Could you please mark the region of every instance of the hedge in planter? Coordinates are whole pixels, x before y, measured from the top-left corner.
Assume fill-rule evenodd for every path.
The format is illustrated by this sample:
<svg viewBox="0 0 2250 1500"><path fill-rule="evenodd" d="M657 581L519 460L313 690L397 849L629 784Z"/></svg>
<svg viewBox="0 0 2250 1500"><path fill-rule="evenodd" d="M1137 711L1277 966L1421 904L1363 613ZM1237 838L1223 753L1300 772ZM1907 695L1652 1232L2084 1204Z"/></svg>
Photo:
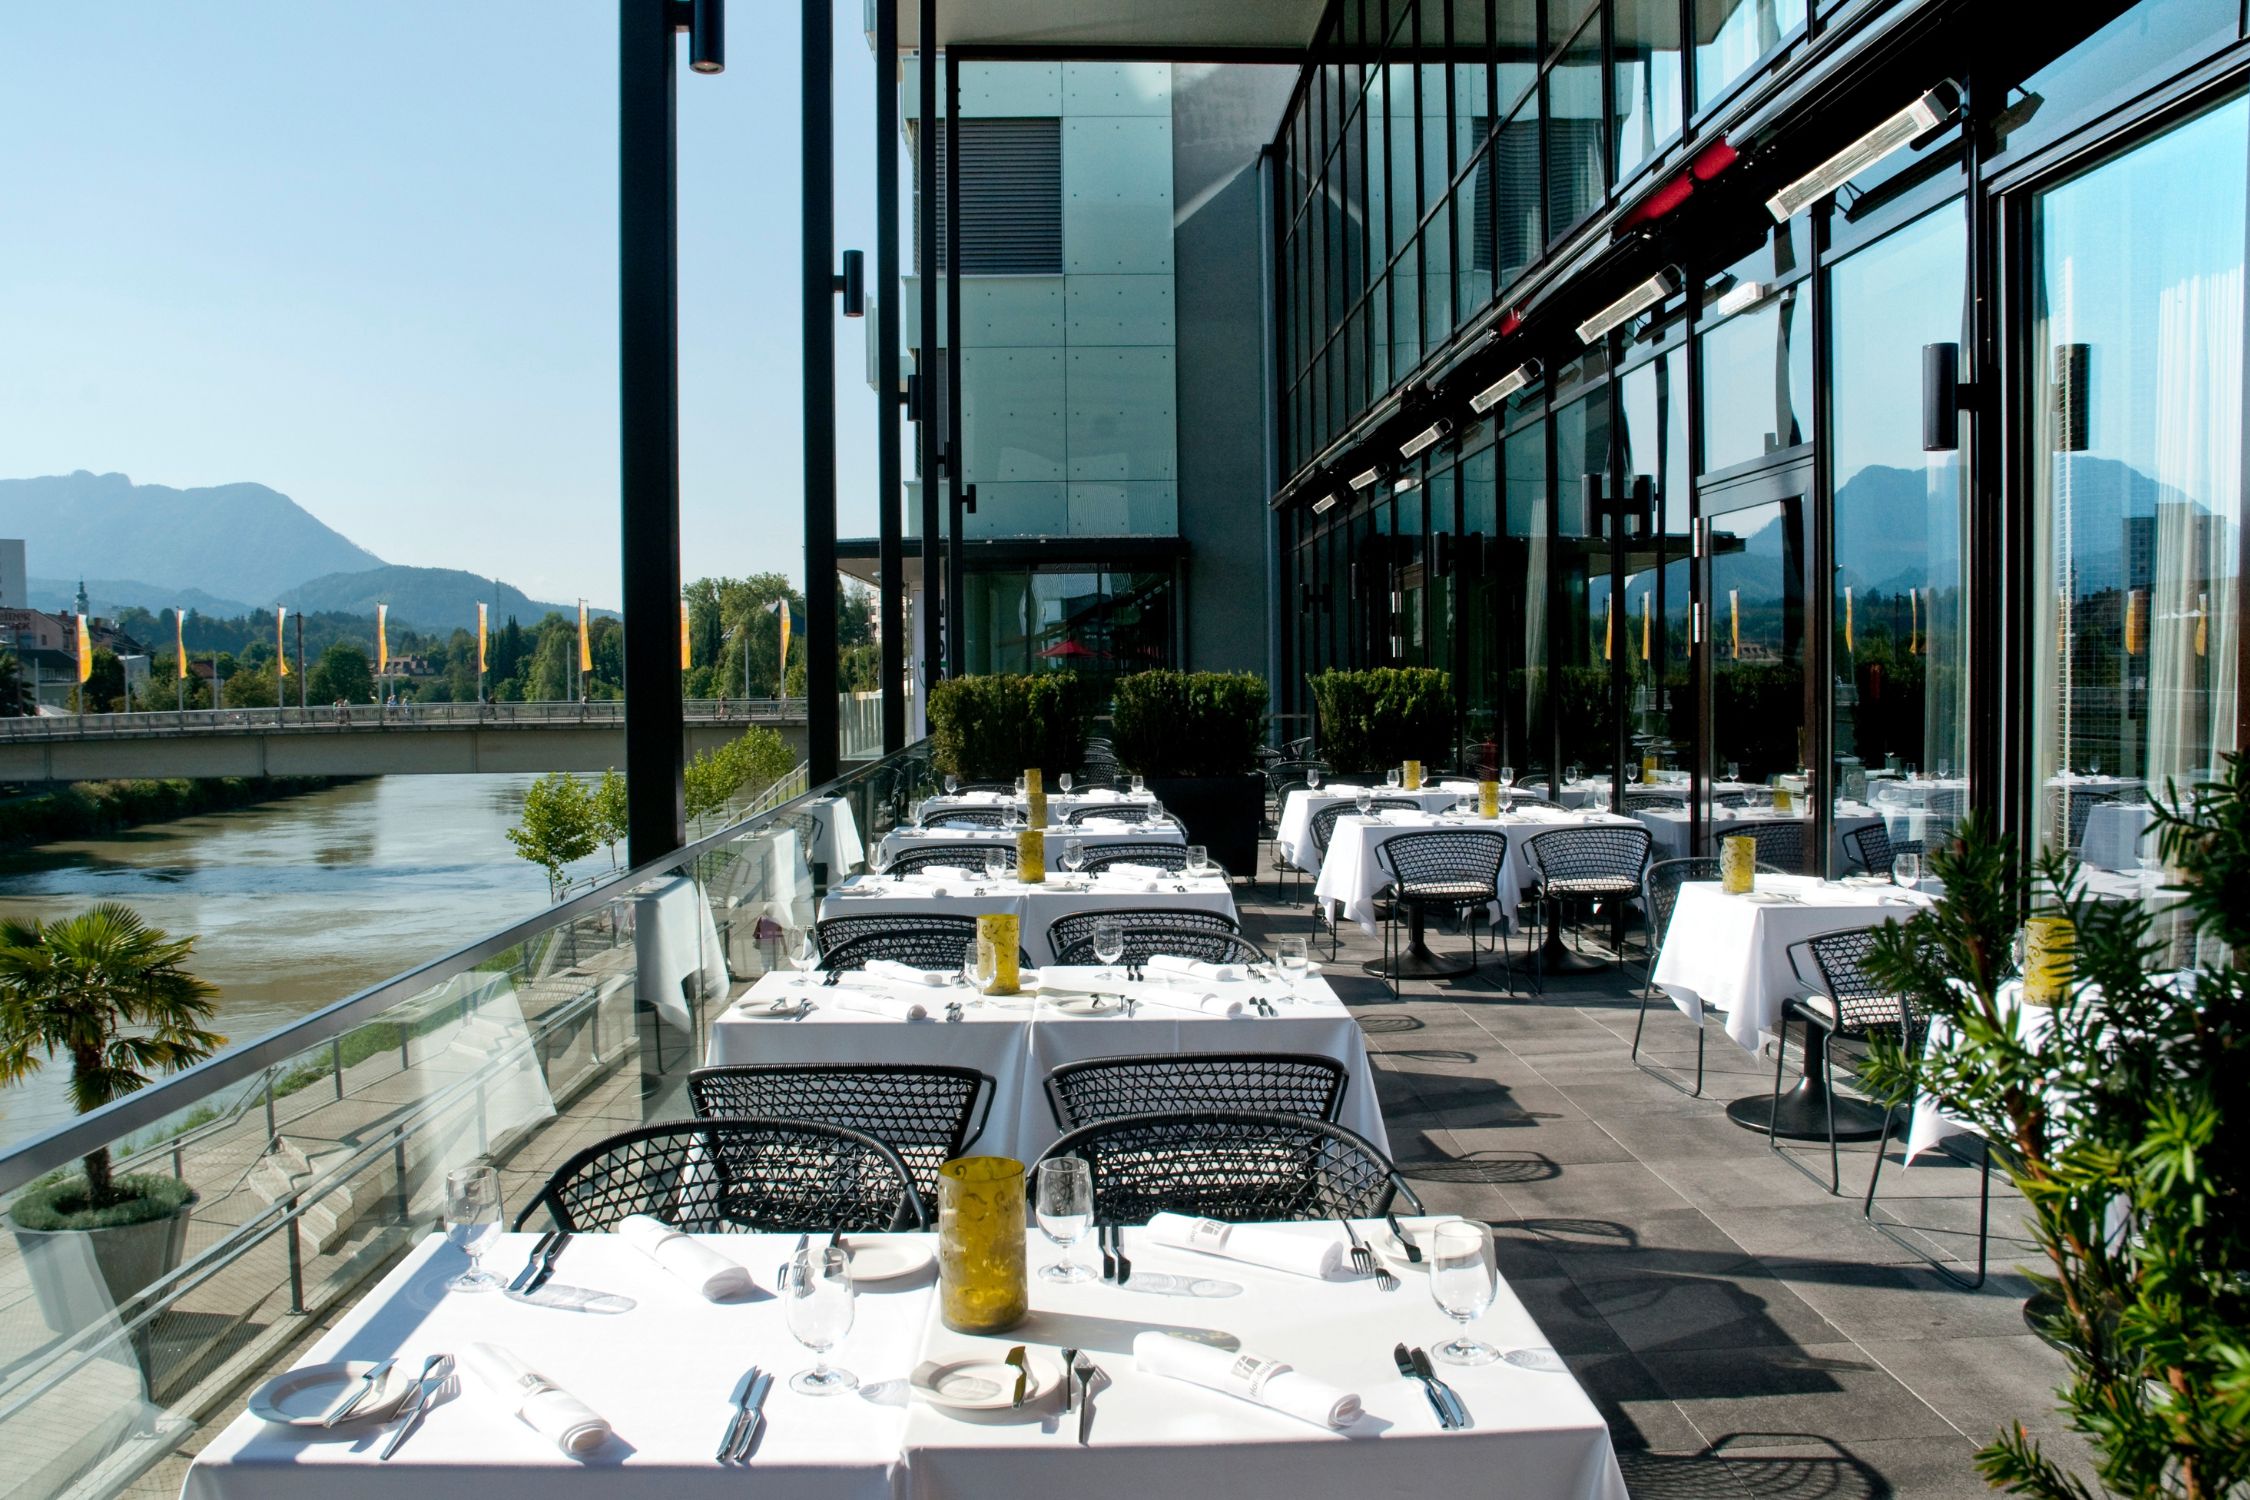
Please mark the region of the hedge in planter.
<svg viewBox="0 0 2250 1500"><path fill-rule="evenodd" d="M1317 714L1318 754L1337 771L1355 774L1373 773L1411 759L1430 765L1446 765L1455 750L1455 717L1449 673L1432 668L1382 668L1359 671L1328 671L1309 677Z"/></svg>
<svg viewBox="0 0 2250 1500"><path fill-rule="evenodd" d="M1257 749L1265 734L1268 685L1255 674L1160 670L1131 674L1115 683L1112 734L1118 760L1126 769L1153 776L1201 777L1246 774L1257 768Z"/></svg>
<svg viewBox="0 0 2250 1500"><path fill-rule="evenodd" d="M1035 765L1049 778L1082 765L1094 701L1092 690L1075 674L1065 671L1035 675L988 675L953 678L939 683L931 690L928 713L934 760L940 772L972 781L1010 780L1019 772Z"/></svg>

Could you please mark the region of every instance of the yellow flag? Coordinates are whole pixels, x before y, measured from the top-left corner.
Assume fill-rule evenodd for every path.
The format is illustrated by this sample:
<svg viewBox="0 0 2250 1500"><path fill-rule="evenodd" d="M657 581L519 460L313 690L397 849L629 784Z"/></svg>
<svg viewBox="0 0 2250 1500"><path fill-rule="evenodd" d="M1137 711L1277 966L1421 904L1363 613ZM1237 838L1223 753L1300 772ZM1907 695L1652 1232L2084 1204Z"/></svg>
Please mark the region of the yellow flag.
<svg viewBox="0 0 2250 1500"><path fill-rule="evenodd" d="M790 648L792 616L787 599L778 602L779 618L779 683L785 693L787 674L787 660Z"/></svg>
<svg viewBox="0 0 2250 1500"><path fill-rule="evenodd" d="M291 674L287 658L286 625L286 606L277 606L277 656L278 676L285 678Z"/></svg>
<svg viewBox="0 0 2250 1500"><path fill-rule="evenodd" d="M578 643L579 667L581 674L590 673L592 665L591 659L589 627L587 609L582 599L578 606Z"/></svg>
<svg viewBox="0 0 2250 1500"><path fill-rule="evenodd" d="M1652 593L1644 593L1643 598L1642 621L1641 658L1645 664L1651 657L1651 647Z"/></svg>
<svg viewBox="0 0 2250 1500"><path fill-rule="evenodd" d="M2194 650L2198 657L2206 656L2208 648L2208 592L2198 592L2197 619Z"/></svg>
<svg viewBox="0 0 2250 1500"><path fill-rule="evenodd" d="M90 680L93 650L88 617L82 613L76 616L77 679L82 685Z"/></svg>
<svg viewBox="0 0 2250 1500"><path fill-rule="evenodd" d="M477 663L479 674L484 673L487 669L488 605L480 601L477 605Z"/></svg>
<svg viewBox="0 0 2250 1500"><path fill-rule="evenodd" d="M2146 630L2149 592L2143 588L2129 591L2124 623L2124 649L2128 655L2139 655L2142 649Z"/></svg>
<svg viewBox="0 0 2250 1500"><path fill-rule="evenodd" d="M1844 590L1844 641L1848 653L1855 652L1854 631L1854 603L1852 586L1847 585Z"/></svg>
<svg viewBox="0 0 2250 1500"><path fill-rule="evenodd" d="M1909 591L1910 613L1910 629L1908 645L1908 655L1916 654L1918 647L1919 628L1918 619L1918 590L1911 587Z"/></svg>
<svg viewBox="0 0 2250 1500"><path fill-rule="evenodd" d="M378 603L377 636L378 657L377 668L378 675L387 674L388 653L387 648L387 603Z"/></svg>
<svg viewBox="0 0 2250 1500"><path fill-rule="evenodd" d="M175 608L175 637L178 677L183 680L188 677L189 672L184 645L184 629L182 612Z"/></svg>
<svg viewBox="0 0 2250 1500"><path fill-rule="evenodd" d="M692 668L692 649L690 633L690 617L688 601L682 599L679 606L680 614L680 669L684 671Z"/></svg>
<svg viewBox="0 0 2250 1500"><path fill-rule="evenodd" d="M1740 658L1739 590L1730 589L1730 619L1731 657Z"/></svg>
<svg viewBox="0 0 2250 1500"><path fill-rule="evenodd" d="M1613 598L1605 596L1605 617L1604 658L1606 662L1612 658L1614 632L1614 619Z"/></svg>

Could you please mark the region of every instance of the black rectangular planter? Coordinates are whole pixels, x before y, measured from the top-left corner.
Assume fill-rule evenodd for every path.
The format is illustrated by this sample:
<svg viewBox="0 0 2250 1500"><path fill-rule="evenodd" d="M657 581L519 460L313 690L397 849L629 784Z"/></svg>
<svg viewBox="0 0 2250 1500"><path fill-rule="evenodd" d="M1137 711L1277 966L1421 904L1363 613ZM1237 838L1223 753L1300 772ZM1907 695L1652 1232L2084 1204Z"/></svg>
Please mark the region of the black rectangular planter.
<svg viewBox="0 0 2250 1500"><path fill-rule="evenodd" d="M1255 879L1258 868L1258 848L1264 818L1266 783L1257 773L1226 776L1190 777L1145 776L1144 784L1184 828L1187 843L1204 845L1210 857L1231 875Z"/></svg>

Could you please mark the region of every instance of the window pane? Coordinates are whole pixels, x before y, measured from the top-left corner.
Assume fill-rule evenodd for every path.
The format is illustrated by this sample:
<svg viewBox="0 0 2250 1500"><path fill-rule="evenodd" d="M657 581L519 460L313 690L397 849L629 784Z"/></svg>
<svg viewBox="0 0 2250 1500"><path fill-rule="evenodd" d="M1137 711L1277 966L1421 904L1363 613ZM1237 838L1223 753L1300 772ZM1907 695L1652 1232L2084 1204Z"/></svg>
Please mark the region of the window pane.
<svg viewBox="0 0 2250 1500"><path fill-rule="evenodd" d="M1600 204L1603 193L1604 150L1602 140L1603 87L1600 25L1591 22L1572 40L1549 73L1545 87L1548 103L1546 135L1548 219L1549 235L1559 238Z"/></svg>
<svg viewBox="0 0 2250 1500"><path fill-rule="evenodd" d="M1786 37L1803 26L1806 14L1805 0L1694 0L1697 94L1698 109L1710 105Z"/></svg>
<svg viewBox="0 0 2250 1500"><path fill-rule="evenodd" d="M1542 424L1536 422L1506 439L1503 455L1505 478L1505 527L1497 578L1499 599L1523 602L1501 626L1509 689L1502 727L1502 761L1516 767L1519 778L1547 766L1552 751L1546 692L1548 567L1547 480L1545 437Z"/></svg>
<svg viewBox="0 0 2250 1500"><path fill-rule="evenodd" d="M1493 172L1496 207L1495 237L1496 286L1507 287L1540 255L1545 243L1542 225L1539 100L1535 91L1497 132Z"/></svg>
<svg viewBox="0 0 2250 1500"><path fill-rule="evenodd" d="M1612 76L1616 111L1615 166L1613 181L1622 182L1682 127L1682 109L1678 0L1616 0L1614 15L1614 54Z"/></svg>
<svg viewBox="0 0 2250 1500"><path fill-rule="evenodd" d="M1809 441L1812 415L1812 344L1800 283L1752 310L1719 324L1702 337L1704 469L1711 472Z"/></svg>
<svg viewBox="0 0 2250 1500"><path fill-rule="evenodd" d="M1390 366L1393 372L1402 373L1415 365L1421 357L1419 296L1421 288L1418 253L1411 243L1396 265L1391 280L1391 343Z"/></svg>

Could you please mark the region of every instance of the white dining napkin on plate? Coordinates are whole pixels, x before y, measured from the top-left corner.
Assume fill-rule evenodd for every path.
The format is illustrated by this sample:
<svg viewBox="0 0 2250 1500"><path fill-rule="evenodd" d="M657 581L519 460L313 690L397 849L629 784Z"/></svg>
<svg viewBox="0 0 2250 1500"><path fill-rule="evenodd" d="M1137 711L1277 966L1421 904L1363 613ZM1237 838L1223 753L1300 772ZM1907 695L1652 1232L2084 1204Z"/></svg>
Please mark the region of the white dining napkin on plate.
<svg viewBox="0 0 2250 1500"><path fill-rule="evenodd" d="M1310 1423L1340 1429L1357 1422L1362 1410L1361 1398L1282 1363L1242 1352L1233 1352L1163 1332L1142 1332L1134 1337L1133 1351L1137 1367L1143 1372L1181 1380L1238 1397Z"/></svg>
<svg viewBox="0 0 2250 1500"><path fill-rule="evenodd" d="M1241 965L1211 963L1176 955L1154 954L1146 962L1143 967L1155 973L1182 976L1202 982L1241 982L1248 976Z"/></svg>
<svg viewBox="0 0 2250 1500"><path fill-rule="evenodd" d="M899 961L877 959L863 965L862 972L869 977L900 984L936 987L950 984L955 971L934 971L922 969Z"/></svg>
<svg viewBox="0 0 2250 1500"><path fill-rule="evenodd" d="M926 1004L908 997L866 990L845 990L838 1001L840 1008L903 1021L925 1020L929 1014Z"/></svg>
<svg viewBox="0 0 2250 1500"><path fill-rule="evenodd" d="M1315 1278L1327 1278L1342 1265L1346 1248L1341 1237L1317 1236L1268 1226L1231 1224L1175 1213L1161 1213L1151 1218L1146 1230L1160 1244L1177 1248L1191 1249L1247 1263Z"/></svg>
<svg viewBox="0 0 2250 1500"><path fill-rule="evenodd" d="M522 1421L555 1443L563 1452L577 1457L590 1453L607 1441L611 1431L609 1423L572 1395L553 1384L504 1347L487 1343L469 1343L460 1355L461 1363Z"/></svg>
<svg viewBox="0 0 2250 1500"><path fill-rule="evenodd" d="M720 1300L741 1294L753 1285L749 1271L699 1241L650 1216L637 1214L621 1219L615 1231L620 1238L708 1299Z"/></svg>

